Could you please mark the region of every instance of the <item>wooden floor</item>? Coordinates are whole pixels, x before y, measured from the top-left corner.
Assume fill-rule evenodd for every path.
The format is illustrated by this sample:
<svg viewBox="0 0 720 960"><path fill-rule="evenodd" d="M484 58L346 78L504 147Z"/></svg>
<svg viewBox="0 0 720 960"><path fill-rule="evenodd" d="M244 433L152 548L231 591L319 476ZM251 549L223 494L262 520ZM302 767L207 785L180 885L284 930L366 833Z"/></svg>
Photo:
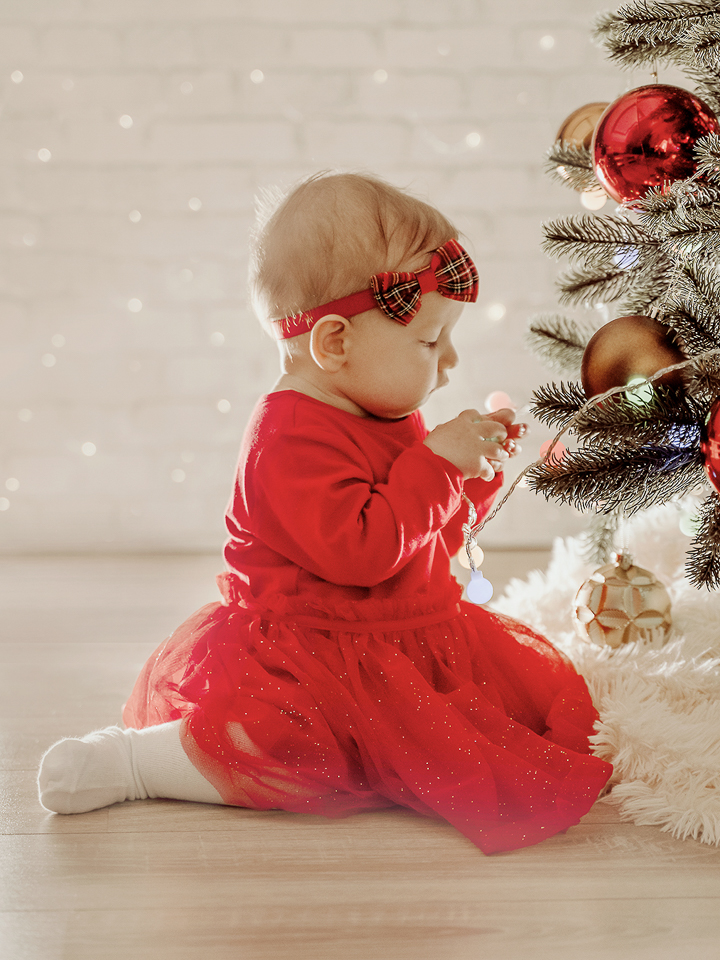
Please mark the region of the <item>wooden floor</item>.
<svg viewBox="0 0 720 960"><path fill-rule="evenodd" d="M397 809L334 822L315 817L161 801L130 803L74 817L47 815L36 800L35 775L40 755L54 740L119 721L120 707L148 653L181 619L215 595L216 559L207 557L0 559L1 720L0 957L4 960L357 960L710 960L720 959L720 850L691 841L680 842L657 830L619 822L610 804L600 801L580 825L537 847L487 858L451 828ZM491 556L483 569L499 587L508 568L517 575L537 557Z"/></svg>

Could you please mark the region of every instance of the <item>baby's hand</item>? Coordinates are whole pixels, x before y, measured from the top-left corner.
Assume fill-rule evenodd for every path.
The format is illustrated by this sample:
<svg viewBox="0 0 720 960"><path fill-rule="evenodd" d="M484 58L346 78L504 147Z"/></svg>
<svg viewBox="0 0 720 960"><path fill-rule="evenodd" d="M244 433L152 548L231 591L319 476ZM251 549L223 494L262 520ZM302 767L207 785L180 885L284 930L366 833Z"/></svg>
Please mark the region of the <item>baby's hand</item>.
<svg viewBox="0 0 720 960"><path fill-rule="evenodd" d="M451 462L462 472L465 479L479 477L489 482L502 467L502 462L520 451L515 439L523 435L527 428L525 424L514 425L514 411L506 408L485 416L476 410L465 410L455 419L440 425L430 432L424 442L434 452Z"/></svg>

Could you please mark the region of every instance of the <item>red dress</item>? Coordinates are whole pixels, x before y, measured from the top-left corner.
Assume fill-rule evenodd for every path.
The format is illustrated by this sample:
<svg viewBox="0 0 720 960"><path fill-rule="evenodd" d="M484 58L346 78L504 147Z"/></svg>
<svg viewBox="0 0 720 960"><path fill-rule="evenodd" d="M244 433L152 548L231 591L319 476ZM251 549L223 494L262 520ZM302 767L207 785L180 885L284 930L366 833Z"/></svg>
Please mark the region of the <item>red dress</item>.
<svg viewBox="0 0 720 960"><path fill-rule="evenodd" d="M224 552L229 571L218 578L224 602L204 606L163 643L144 667L124 711L125 725L140 728L182 718L181 734L186 754L229 804L260 809L279 808L334 817L400 804L428 816L445 818L487 853L533 844L580 821L610 776L612 766L590 754L588 740L597 717L584 682L566 658L524 625L460 600L461 589L450 573L449 556L461 546L463 480L460 471L421 442L428 433L419 412L398 421L361 418L290 390L260 400L246 431L227 521L230 536ZM485 514L502 479L466 481L463 489Z"/></svg>

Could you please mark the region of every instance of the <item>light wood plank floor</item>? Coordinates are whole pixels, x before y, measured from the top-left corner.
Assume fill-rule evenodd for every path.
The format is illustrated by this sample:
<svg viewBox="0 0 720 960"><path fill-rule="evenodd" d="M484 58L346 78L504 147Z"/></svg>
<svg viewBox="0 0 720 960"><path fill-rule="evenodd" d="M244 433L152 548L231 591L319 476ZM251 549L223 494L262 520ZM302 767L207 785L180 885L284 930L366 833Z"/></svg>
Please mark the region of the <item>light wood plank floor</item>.
<svg viewBox="0 0 720 960"><path fill-rule="evenodd" d="M619 822L611 805L601 800L579 826L534 848L486 858L451 827L397 809L340 820L163 801L126 804L70 818L46 814L36 801L35 774L40 754L54 740L119 721L120 707L147 655L187 614L214 597L215 557L0 559L0 644L2 695L0 702L1 831L0 840L0 957L4 960L237 960L651 960L718 960L720 956L720 850L691 841L679 842L658 830ZM519 576L542 557L490 555L483 570L500 588L508 570Z"/></svg>

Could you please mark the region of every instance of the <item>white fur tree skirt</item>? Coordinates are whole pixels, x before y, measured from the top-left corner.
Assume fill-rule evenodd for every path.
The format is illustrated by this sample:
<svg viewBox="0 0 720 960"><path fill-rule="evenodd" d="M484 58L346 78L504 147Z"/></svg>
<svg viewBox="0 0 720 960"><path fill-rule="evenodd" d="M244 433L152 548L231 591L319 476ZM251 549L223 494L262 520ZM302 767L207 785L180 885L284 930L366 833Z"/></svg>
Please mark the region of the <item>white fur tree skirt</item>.
<svg viewBox="0 0 720 960"><path fill-rule="evenodd" d="M720 593L692 587L684 577L685 552L691 540L679 531L679 506L672 504L650 510L626 523L625 539L636 564L653 572L668 588L672 601L673 628L668 643L658 650L637 643L612 651L581 640L573 623L574 596L582 583L596 569L582 560L580 539L556 540L547 572L532 572L526 581L512 580L501 598L491 604L493 609L526 622L567 654L586 680L601 719L592 745L595 753L615 765L609 800L617 803L624 818L646 825L657 825L675 836L720 845Z"/></svg>

